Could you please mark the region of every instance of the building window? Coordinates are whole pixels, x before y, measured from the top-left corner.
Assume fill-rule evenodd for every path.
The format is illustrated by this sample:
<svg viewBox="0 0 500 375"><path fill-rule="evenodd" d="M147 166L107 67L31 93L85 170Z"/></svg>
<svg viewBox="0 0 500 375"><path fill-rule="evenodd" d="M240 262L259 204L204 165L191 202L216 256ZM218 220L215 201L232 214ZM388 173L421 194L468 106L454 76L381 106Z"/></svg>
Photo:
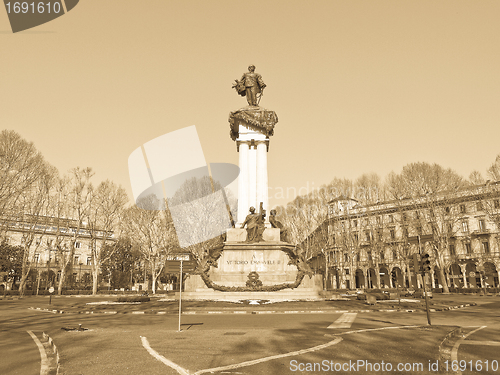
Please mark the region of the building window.
<svg viewBox="0 0 500 375"><path fill-rule="evenodd" d="M457 255L456 254L455 246L454 244L450 244L449 247L449 252L451 256Z"/></svg>
<svg viewBox="0 0 500 375"><path fill-rule="evenodd" d="M354 238L357 243L359 239L358 233L356 231L354 234Z"/></svg>
<svg viewBox="0 0 500 375"><path fill-rule="evenodd" d="M383 230L381 229L377 229L377 236L380 241L383 239Z"/></svg>
<svg viewBox="0 0 500 375"><path fill-rule="evenodd" d="M395 238L395 231L394 229L390 229L390 237L393 241Z"/></svg>
<svg viewBox="0 0 500 375"><path fill-rule="evenodd" d="M415 211L415 219L418 219L416 220L420 219L420 212L419 211Z"/></svg>
<svg viewBox="0 0 500 375"><path fill-rule="evenodd" d="M471 245L470 243L465 243L466 254L472 254L472 250Z"/></svg>
<svg viewBox="0 0 500 375"><path fill-rule="evenodd" d="M494 200L494 208L496 208L496 209L500 208L500 201L499 199L495 199L497 200Z"/></svg>
<svg viewBox="0 0 500 375"><path fill-rule="evenodd" d="M81 247L81 243L79 242L75 242L75 248L79 249Z"/></svg>
<svg viewBox="0 0 500 375"><path fill-rule="evenodd" d="M336 238L334 234L331 238L332 244L333 245L337 244L336 243Z"/></svg>
<svg viewBox="0 0 500 375"><path fill-rule="evenodd" d="M91 257L89 257L91 256L87 257L87 263L86 263L89 267L91 264Z"/></svg>
<svg viewBox="0 0 500 375"><path fill-rule="evenodd" d="M488 254L490 253L490 249L489 244L488 242L482 242L483 253Z"/></svg>
<svg viewBox="0 0 500 375"><path fill-rule="evenodd" d="M464 233L468 233L469 231L468 221L464 220L463 220L461 224L462 226L462 232Z"/></svg>
<svg viewBox="0 0 500 375"><path fill-rule="evenodd" d="M79 255L75 255L74 258L74 265L78 265L79 263Z"/></svg>
<svg viewBox="0 0 500 375"><path fill-rule="evenodd" d="M385 260L385 256L384 251L381 251L380 255L380 259L383 260Z"/></svg>
<svg viewBox="0 0 500 375"><path fill-rule="evenodd" d="M485 232L486 230L486 224L484 219L480 219L479 222L479 228L480 232Z"/></svg>
<svg viewBox="0 0 500 375"><path fill-rule="evenodd" d="M483 209L483 203L481 201L477 201L479 202L476 202L476 211L482 211Z"/></svg>
<svg viewBox="0 0 500 375"><path fill-rule="evenodd" d="M406 213L402 213L401 217L402 219L402 221L406 221L407 217Z"/></svg>
<svg viewBox="0 0 500 375"><path fill-rule="evenodd" d="M349 258L348 254L344 254L344 260L347 264L349 262Z"/></svg>
<svg viewBox="0 0 500 375"><path fill-rule="evenodd" d="M34 257L34 261L35 263L39 263L40 259L40 254L35 254Z"/></svg>
<svg viewBox="0 0 500 375"><path fill-rule="evenodd" d="M397 253L394 249L392 253L393 260L399 259L398 258Z"/></svg>
<svg viewBox="0 0 500 375"><path fill-rule="evenodd" d="M41 245L40 244L42 240L42 237L37 237L35 241L36 246L37 245Z"/></svg>
<svg viewBox="0 0 500 375"><path fill-rule="evenodd" d="M466 208L465 204L461 204L460 207L460 213L466 213Z"/></svg>
<svg viewBox="0 0 500 375"><path fill-rule="evenodd" d="M370 231L366 230L368 231L365 231L366 241L369 242L370 242L371 238Z"/></svg>
<svg viewBox="0 0 500 375"><path fill-rule="evenodd" d="M445 212L446 214L450 214L450 207L448 206L445 207Z"/></svg>
<svg viewBox="0 0 500 375"><path fill-rule="evenodd" d="M368 253L368 260L371 261L372 261L372 254L370 253Z"/></svg>
<svg viewBox="0 0 500 375"><path fill-rule="evenodd" d="M449 234L452 234L453 232L453 224L449 222L448 224L447 222L447 230Z"/></svg>
<svg viewBox="0 0 500 375"><path fill-rule="evenodd" d="M377 216L376 219L377 224L380 225L381 225L381 217L379 216Z"/></svg>
<svg viewBox="0 0 500 375"><path fill-rule="evenodd" d="M389 219L389 223L393 223L394 222L394 218L393 215L389 215L388 217Z"/></svg>
<svg viewBox="0 0 500 375"><path fill-rule="evenodd" d="M358 253L356 257L357 262L360 262L360 254Z"/></svg>
<svg viewBox="0 0 500 375"><path fill-rule="evenodd" d="M403 236L404 238L408 238L408 230L407 228L403 228Z"/></svg>
<svg viewBox="0 0 500 375"><path fill-rule="evenodd" d="M353 221L353 226L356 227L358 226L358 221L356 220Z"/></svg>

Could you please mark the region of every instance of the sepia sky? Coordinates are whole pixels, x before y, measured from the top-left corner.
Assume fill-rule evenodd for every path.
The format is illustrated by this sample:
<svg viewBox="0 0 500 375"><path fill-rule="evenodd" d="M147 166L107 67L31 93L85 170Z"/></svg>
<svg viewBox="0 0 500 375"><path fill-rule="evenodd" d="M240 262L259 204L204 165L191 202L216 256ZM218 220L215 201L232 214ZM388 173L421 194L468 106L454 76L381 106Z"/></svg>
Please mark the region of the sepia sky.
<svg viewBox="0 0 500 375"><path fill-rule="evenodd" d="M474 169L483 173L500 152L500 0L382 0L268 1L210 0L189 1L151 0L83 0L68 14L36 28L12 35L5 10L0 8L0 128L13 129L35 145L62 173L75 166L94 168L97 182L108 178L124 186L132 198L127 161L132 151L146 142L180 128L196 125L207 162L239 163L235 145L229 136L228 113L248 104L230 87L237 78L253 63L267 85L260 105L276 112L279 118L268 154L270 205L282 204L337 177L355 178L372 171L383 177L411 162L424 161L451 167L466 178Z"/></svg>

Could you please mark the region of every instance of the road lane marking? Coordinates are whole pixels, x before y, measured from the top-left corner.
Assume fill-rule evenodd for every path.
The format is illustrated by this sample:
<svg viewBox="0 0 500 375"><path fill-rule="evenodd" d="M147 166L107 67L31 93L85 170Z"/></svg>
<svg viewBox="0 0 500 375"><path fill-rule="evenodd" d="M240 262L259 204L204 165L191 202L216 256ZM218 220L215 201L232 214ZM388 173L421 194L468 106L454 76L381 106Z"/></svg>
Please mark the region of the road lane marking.
<svg viewBox="0 0 500 375"><path fill-rule="evenodd" d="M193 375L198 375L209 372L211 373L215 372L219 372L253 365L265 362L276 359L304 354L307 353L323 349L333 345L337 344L342 341L342 338L336 337L335 339L325 344L320 345L306 349L301 350L267 357L262 358L250 361L247 361L237 364L225 366L213 368L196 371Z"/></svg>
<svg viewBox="0 0 500 375"><path fill-rule="evenodd" d="M337 344L343 340L337 336L334 340L317 346L306 349L262 358L231 365L223 366L214 368L204 369L195 372L193 375L199 375L205 373L219 372L254 365L276 359L299 355L323 349ZM151 348L146 337L141 337L142 343L146 350L155 358L170 367L174 369L179 373L183 375L189 375L188 370L183 368L182 367L167 359Z"/></svg>
<svg viewBox="0 0 500 375"><path fill-rule="evenodd" d="M486 328L486 326L482 326L478 328L474 330L473 330L465 335L456 342L451 352L451 363L453 363L453 361L457 362L458 360L458 349L460 345L464 342L467 337L476 332L484 328ZM461 375L463 373L459 370L458 370L454 373L457 375Z"/></svg>
<svg viewBox="0 0 500 375"><path fill-rule="evenodd" d="M189 375L189 371L185 369L171 361L167 359L161 355L153 349L151 347L146 337L141 337L142 345L152 356L166 365L177 371L179 374L184 375Z"/></svg>
<svg viewBox="0 0 500 375"><path fill-rule="evenodd" d="M48 375L49 371L49 362L45 349L43 345L37 337L32 331L27 331L27 332L32 338L35 342L38 348L40 353L41 361L40 375Z"/></svg>
<svg viewBox="0 0 500 375"><path fill-rule="evenodd" d="M496 341L488 341L470 340L464 340L461 345L467 344L472 345L476 345L493 346L500 346L500 342Z"/></svg>
<svg viewBox="0 0 500 375"><path fill-rule="evenodd" d="M213 368L198 370L191 375L199 375L207 373L221 372L249 366L277 359L299 355L323 349L337 344L341 342L342 338L334 335L335 339L324 344L309 348L283 354L276 355L230 365ZM154 357L168 366L174 369L183 375L190 375L189 371L167 359L151 348L146 337L141 337L143 345L150 354ZM339 335L344 335L356 333L361 333L385 330L396 329L413 328L422 327L419 325L410 325L408 326L397 326L385 327L370 329L365 329L340 333Z"/></svg>
<svg viewBox="0 0 500 375"><path fill-rule="evenodd" d="M357 315L357 313L345 313L340 317L333 323L329 326L326 328L331 329L350 328L354 321Z"/></svg>

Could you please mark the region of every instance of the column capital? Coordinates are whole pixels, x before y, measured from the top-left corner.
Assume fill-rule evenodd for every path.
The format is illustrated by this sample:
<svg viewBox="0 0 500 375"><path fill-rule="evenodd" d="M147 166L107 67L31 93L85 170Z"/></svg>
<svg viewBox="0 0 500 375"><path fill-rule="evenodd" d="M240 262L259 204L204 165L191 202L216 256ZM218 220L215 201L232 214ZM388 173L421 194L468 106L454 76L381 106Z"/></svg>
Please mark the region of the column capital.
<svg viewBox="0 0 500 375"><path fill-rule="evenodd" d="M239 148L241 144L245 144L249 146L249 150L250 149L253 147L255 149L257 149L257 145L262 144L266 144L267 151L269 151L269 139L263 140L257 140L251 139L253 140L244 140L246 141L241 140L237 140L236 143L237 147L237 151L239 152Z"/></svg>

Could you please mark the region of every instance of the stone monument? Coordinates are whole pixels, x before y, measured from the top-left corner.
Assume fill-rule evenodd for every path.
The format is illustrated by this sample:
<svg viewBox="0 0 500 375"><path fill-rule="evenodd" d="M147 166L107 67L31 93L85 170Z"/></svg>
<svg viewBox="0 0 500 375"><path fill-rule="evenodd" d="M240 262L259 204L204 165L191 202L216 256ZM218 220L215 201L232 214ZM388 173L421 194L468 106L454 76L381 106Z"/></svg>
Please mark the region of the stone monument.
<svg viewBox="0 0 500 375"><path fill-rule="evenodd" d="M321 287L317 277L312 277L312 271L294 245L288 243L286 230L276 218L276 211L272 209L270 218L265 214L268 210L268 177L267 160L270 138L273 134L278 118L275 112L258 106L266 86L260 74L255 73L255 66L250 65L240 80L235 80L233 87L241 96L245 96L249 105L229 113L230 135L239 153L238 206L237 222L234 228L229 228L224 241L218 249L213 249L201 262L198 268L199 275L190 276L186 282L186 298L227 299L235 300L254 299L313 299L318 297L318 291Z"/></svg>

